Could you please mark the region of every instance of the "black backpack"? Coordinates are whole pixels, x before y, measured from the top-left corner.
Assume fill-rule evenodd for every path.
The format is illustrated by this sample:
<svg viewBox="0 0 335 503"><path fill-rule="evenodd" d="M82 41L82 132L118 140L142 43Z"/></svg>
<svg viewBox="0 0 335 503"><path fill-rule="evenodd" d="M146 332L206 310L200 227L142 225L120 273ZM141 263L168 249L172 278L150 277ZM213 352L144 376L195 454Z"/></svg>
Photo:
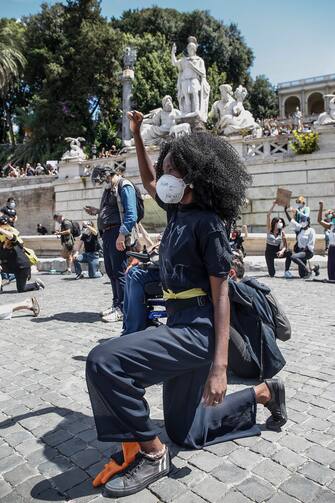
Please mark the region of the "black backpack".
<svg viewBox="0 0 335 503"><path fill-rule="evenodd" d="M118 190L120 198L121 198L121 188L127 185L131 185L134 188L136 197L137 218L137 223L138 223L143 219L144 215L144 201L142 196L138 187L128 180L124 179L121 179L118 186Z"/></svg>
<svg viewBox="0 0 335 503"><path fill-rule="evenodd" d="M81 231L80 224L76 221L71 221L72 227L72 234L74 238L79 237L81 235Z"/></svg>

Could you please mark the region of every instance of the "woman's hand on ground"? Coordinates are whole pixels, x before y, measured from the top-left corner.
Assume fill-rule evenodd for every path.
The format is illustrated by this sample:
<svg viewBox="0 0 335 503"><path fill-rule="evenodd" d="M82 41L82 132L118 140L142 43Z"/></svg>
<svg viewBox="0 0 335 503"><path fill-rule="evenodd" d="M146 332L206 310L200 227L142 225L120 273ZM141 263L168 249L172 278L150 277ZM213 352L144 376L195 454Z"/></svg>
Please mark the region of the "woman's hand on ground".
<svg viewBox="0 0 335 503"><path fill-rule="evenodd" d="M143 114L140 112L136 111L132 111L127 113L127 116L130 122L130 128L133 135L140 132L141 125L143 121Z"/></svg>
<svg viewBox="0 0 335 503"><path fill-rule="evenodd" d="M227 388L227 379L226 370L217 370L214 368L212 368L209 373L204 389L203 396L203 402L205 406L214 406L220 404L223 400L225 396Z"/></svg>
<svg viewBox="0 0 335 503"><path fill-rule="evenodd" d="M116 249L119 251L124 251L126 249L125 242L125 236L121 234L120 233L116 241Z"/></svg>

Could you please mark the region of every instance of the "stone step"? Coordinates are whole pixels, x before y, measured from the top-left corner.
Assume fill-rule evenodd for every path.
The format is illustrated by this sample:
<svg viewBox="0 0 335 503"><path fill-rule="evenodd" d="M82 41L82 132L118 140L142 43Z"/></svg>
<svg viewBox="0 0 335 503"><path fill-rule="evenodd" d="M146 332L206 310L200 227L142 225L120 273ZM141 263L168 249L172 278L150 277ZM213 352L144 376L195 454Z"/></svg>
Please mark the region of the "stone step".
<svg viewBox="0 0 335 503"><path fill-rule="evenodd" d="M60 273L66 271L66 262L64 258L60 257L53 258L40 258L37 267L38 272ZM265 260L265 257L259 256L246 256L244 261L246 272L267 272L267 268ZM318 264L322 270L327 268L327 256L315 255L310 261L311 266ZM284 259L276 259L275 264L276 270L282 272L284 271L285 261ZM99 260L101 272L105 272L103 257L99 259ZM83 271L87 271L87 264L82 264ZM296 265L292 262L291 270L297 269Z"/></svg>

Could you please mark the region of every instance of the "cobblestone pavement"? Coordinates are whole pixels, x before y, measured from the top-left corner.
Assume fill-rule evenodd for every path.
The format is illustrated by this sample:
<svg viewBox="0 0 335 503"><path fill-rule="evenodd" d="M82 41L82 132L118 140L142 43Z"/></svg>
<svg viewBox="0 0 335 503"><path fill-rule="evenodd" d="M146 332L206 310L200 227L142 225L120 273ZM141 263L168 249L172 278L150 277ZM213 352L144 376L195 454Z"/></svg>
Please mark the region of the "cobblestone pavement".
<svg viewBox="0 0 335 503"><path fill-rule="evenodd" d="M10 321L1 321L0 353L0 501L17 503L31 501L74 501L79 503L111 501L92 488L91 479L100 469L111 453L111 445L97 441L85 383L84 371L86 355L92 347L119 333L120 325L114 328L99 321L98 311L110 304L110 288L105 279L74 281L65 275L45 276L47 290L38 293L42 307L41 316L37 320L25 315L17 315ZM281 374L287 386L289 422L281 433L264 431L261 436L216 445L200 451L183 451L172 446L175 467L169 478L158 481L139 494L118 501L144 503L164 502L185 503L215 502L234 503L260 502L281 503L306 502L335 503L335 330L334 301L335 285L291 280L264 278L264 282L272 287L274 292L286 306L293 328L292 341L281 344L288 364ZM153 418L162 421L161 389L156 385L147 392ZM13 287L7 288L5 294L0 295L0 303L13 302L27 295L14 294ZM263 423L266 415L259 406L258 422ZM229 391L240 387L230 384Z"/></svg>

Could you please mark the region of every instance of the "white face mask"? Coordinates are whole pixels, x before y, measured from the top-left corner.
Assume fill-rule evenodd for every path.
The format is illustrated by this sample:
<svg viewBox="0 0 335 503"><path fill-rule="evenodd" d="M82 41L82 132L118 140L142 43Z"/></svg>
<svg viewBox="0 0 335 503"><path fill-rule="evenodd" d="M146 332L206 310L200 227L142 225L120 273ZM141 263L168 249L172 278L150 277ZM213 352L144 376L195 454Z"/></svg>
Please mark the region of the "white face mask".
<svg viewBox="0 0 335 503"><path fill-rule="evenodd" d="M277 229L280 230L283 228L283 223L282 222L278 222L277 225Z"/></svg>
<svg viewBox="0 0 335 503"><path fill-rule="evenodd" d="M306 221L302 222L300 223L302 224L300 224L303 229L304 229L308 226L308 222Z"/></svg>
<svg viewBox="0 0 335 503"><path fill-rule="evenodd" d="M298 203L297 206L298 209L302 209L304 206L304 204Z"/></svg>
<svg viewBox="0 0 335 503"><path fill-rule="evenodd" d="M178 204L182 200L186 186L184 180L171 175L162 175L157 182L156 187L157 195L164 203L169 204Z"/></svg>

